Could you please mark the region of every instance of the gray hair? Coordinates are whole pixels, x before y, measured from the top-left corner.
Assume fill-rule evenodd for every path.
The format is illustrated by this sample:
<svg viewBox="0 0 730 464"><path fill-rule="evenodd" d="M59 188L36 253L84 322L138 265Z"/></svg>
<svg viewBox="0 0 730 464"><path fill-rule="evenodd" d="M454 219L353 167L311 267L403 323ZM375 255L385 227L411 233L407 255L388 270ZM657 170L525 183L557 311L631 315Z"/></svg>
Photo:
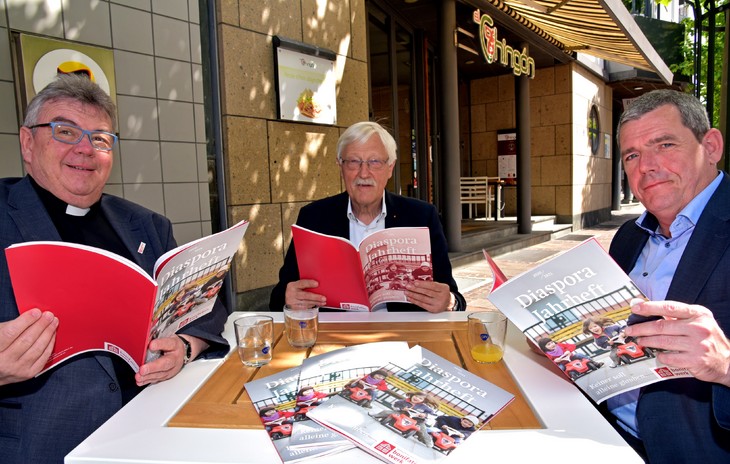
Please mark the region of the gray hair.
<svg viewBox="0 0 730 464"><path fill-rule="evenodd" d="M668 89L662 89L645 93L632 102L620 117L616 132L616 139L620 142L620 131L623 124L636 120L664 105L672 105L678 109L683 125L692 131L698 142L701 142L704 136L711 128L706 110L699 100L690 94Z"/></svg>
<svg viewBox="0 0 730 464"><path fill-rule="evenodd" d="M342 160L342 153L345 148L352 143L361 143L367 141L373 135L378 135L385 148L386 152L388 156L389 164L393 164L397 159L397 145L395 140L389 132L376 122L365 121L354 124L347 128L339 138L337 146L337 156L338 160Z"/></svg>
<svg viewBox="0 0 730 464"><path fill-rule="evenodd" d="M100 109L108 116L112 124L112 128L116 128L116 107L110 96L99 86L86 77L74 74L58 74L54 80L34 96L27 108L26 116L23 125L27 127L40 123L39 118L42 108L46 103L61 100L71 100Z"/></svg>

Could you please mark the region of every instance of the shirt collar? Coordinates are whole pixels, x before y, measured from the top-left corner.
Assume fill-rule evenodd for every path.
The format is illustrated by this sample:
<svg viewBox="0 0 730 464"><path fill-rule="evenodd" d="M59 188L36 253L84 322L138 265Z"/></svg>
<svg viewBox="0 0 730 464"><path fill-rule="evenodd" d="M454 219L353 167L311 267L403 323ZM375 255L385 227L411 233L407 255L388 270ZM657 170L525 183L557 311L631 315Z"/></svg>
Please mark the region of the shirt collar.
<svg viewBox="0 0 730 464"><path fill-rule="evenodd" d="M92 210L97 211L99 207L100 202L98 201L89 208L80 208L66 203L41 186L30 176L29 176L32 186L39 196L44 206L49 213L53 215L60 215L65 214L71 216L80 217L84 216Z"/></svg>
<svg viewBox="0 0 730 464"><path fill-rule="evenodd" d="M371 224L376 224L386 217L387 213L385 198L384 194L381 201L382 202L381 211L380 213L374 220ZM348 196L347 216L350 221L358 223L360 222L358 218L354 215L352 208L351 200Z"/></svg>
<svg viewBox="0 0 730 464"><path fill-rule="evenodd" d="M698 221L708 202L719 186L722 180L722 173L718 171L716 178L681 210L670 226L670 230L673 236L689 227L693 227ZM651 228L656 221L647 220L649 213L646 211L635 221L638 226L653 236L657 234L658 225Z"/></svg>

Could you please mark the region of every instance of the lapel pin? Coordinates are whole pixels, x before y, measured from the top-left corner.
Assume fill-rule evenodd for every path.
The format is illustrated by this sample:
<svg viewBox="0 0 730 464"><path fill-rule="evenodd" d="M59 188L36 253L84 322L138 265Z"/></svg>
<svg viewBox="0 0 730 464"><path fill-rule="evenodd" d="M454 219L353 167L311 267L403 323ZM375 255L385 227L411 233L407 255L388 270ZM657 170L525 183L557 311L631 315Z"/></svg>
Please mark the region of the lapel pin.
<svg viewBox="0 0 730 464"><path fill-rule="evenodd" d="M142 255L146 246L145 242L140 242L137 252Z"/></svg>

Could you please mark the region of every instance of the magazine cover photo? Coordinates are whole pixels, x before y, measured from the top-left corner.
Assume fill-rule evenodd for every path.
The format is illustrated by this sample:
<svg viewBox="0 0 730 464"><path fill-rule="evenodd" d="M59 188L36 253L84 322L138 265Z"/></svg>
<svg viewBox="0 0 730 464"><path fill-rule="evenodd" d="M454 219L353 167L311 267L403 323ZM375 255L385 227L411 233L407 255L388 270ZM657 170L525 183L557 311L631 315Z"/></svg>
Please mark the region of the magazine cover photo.
<svg viewBox="0 0 730 464"><path fill-rule="evenodd" d="M364 450L382 460L390 462L435 462L444 459L514 399L513 395L457 366L419 346L414 346L406 356L366 373L345 385L341 392L309 413L310 417L324 425L343 434Z"/></svg>
<svg viewBox="0 0 730 464"><path fill-rule="evenodd" d="M671 368L657 362L655 350L641 345L624 333L629 321L632 300L646 298L630 279L611 258L596 240L590 239L522 274L506 281L489 295L489 299L567 376L597 403L623 392L665 379L689 376L685 369Z"/></svg>

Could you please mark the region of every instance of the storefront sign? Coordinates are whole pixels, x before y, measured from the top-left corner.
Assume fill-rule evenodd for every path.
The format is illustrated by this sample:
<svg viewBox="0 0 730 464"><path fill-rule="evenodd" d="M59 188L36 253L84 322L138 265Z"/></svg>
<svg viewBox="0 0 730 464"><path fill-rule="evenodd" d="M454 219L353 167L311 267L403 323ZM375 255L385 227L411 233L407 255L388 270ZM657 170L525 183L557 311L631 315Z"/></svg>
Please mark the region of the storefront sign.
<svg viewBox="0 0 730 464"><path fill-rule="evenodd" d="M478 35L484 57L489 64L498 62L504 66L508 66L512 68L513 74L517 76L523 75L527 75L531 78L535 78L535 61L528 54L527 48L523 48L521 52L506 44L506 39L498 40L498 31L492 18L486 14L482 14L478 9L473 12L473 21L479 25L479 31Z"/></svg>
<svg viewBox="0 0 730 464"><path fill-rule="evenodd" d="M336 87L334 67L336 56L333 52L286 39L276 37L275 43L275 63L277 86L277 95L279 114L279 119L326 124L336 124Z"/></svg>

